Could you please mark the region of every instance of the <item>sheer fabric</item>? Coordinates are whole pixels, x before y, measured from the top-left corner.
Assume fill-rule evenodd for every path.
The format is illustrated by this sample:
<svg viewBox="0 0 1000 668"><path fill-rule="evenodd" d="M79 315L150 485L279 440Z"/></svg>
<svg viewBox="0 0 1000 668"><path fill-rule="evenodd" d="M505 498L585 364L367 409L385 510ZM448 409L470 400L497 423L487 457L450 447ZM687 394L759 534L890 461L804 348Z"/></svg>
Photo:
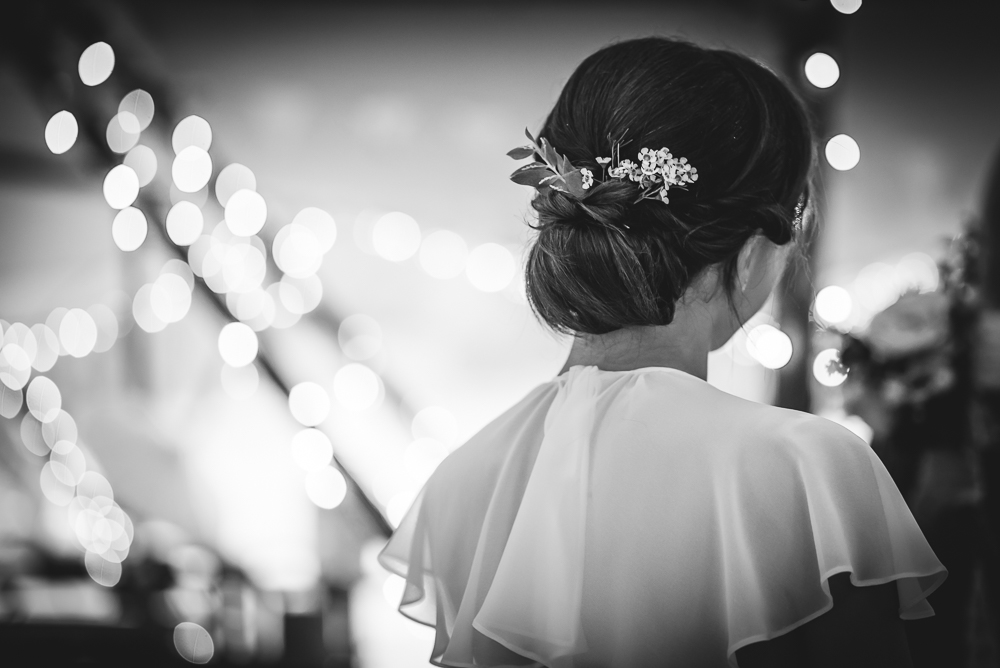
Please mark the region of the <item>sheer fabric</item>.
<svg viewBox="0 0 1000 668"><path fill-rule="evenodd" d="M827 578L845 570L857 586L896 582L903 620L934 615L925 598L947 577L880 460L866 443L841 426L820 417L739 399L684 371L657 366L613 373L593 366L576 366L533 390L450 455L432 475L378 558L386 568L407 580L399 612L437 629L431 663L442 666L547 666L551 668L669 666L735 666L737 648L786 633L832 608Z"/></svg>

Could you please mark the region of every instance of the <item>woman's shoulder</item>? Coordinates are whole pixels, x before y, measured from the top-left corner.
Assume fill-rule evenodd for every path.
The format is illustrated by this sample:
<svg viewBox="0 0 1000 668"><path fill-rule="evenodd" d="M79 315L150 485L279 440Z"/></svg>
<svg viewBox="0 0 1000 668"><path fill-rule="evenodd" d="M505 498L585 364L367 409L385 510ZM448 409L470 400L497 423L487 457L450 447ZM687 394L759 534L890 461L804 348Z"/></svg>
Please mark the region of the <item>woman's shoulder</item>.
<svg viewBox="0 0 1000 668"><path fill-rule="evenodd" d="M768 448L791 451L803 450L827 450L862 453L870 449L867 443L853 432L837 422L812 413L766 404L735 395L705 381L692 376L688 378L682 392L678 393L674 375L647 374L646 385L649 389L644 400L639 402L647 413L666 415L660 397L673 389L675 399L679 397L684 403L678 407L683 418L707 429L716 430L721 436L744 447Z"/></svg>

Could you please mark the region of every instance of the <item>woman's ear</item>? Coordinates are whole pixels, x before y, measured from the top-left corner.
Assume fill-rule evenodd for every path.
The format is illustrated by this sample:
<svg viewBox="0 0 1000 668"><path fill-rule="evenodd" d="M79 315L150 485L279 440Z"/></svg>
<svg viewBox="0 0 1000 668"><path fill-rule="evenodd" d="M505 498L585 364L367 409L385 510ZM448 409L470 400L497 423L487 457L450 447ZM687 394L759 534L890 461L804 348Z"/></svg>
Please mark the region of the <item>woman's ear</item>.
<svg viewBox="0 0 1000 668"><path fill-rule="evenodd" d="M746 242L740 250L737 260L737 283L741 293L745 292L748 286L756 265L759 261L762 235L758 234L753 234Z"/></svg>

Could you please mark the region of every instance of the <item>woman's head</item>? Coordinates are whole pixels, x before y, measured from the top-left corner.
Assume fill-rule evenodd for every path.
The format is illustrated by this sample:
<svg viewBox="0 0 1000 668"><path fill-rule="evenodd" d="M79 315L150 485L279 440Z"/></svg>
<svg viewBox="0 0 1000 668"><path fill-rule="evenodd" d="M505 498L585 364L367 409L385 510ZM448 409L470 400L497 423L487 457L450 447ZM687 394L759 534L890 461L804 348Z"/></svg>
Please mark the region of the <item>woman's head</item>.
<svg viewBox="0 0 1000 668"><path fill-rule="evenodd" d="M780 272L760 264L763 257L784 263L788 245L799 237L796 205L808 205L814 150L810 126L803 106L787 86L769 70L743 55L664 38L644 38L611 45L586 58L570 77L539 134L578 167L588 167L600 181L602 169L595 158L612 155L617 142L621 159L637 160L639 149L668 147L675 156L684 156L698 169L699 179L685 190L671 189L669 205L654 199L639 200L634 182L611 179L593 185L582 200L550 188L539 192L531 204L538 213L538 233L528 255L525 281L529 302L540 318L557 331L598 335L624 328L670 324L678 301L695 280L711 269L736 315L752 314L758 294L744 292L740 263L759 267L753 284L766 296Z"/></svg>

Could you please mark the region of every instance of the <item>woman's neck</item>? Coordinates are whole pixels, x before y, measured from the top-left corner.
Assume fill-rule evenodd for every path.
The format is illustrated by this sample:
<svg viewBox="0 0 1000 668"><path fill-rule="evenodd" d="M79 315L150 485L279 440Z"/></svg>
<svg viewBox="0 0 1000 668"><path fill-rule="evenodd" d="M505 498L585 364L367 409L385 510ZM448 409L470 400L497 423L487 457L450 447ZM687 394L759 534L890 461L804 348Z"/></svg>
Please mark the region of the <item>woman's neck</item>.
<svg viewBox="0 0 1000 668"><path fill-rule="evenodd" d="M711 336L705 333L703 323L697 326L696 319L686 318L675 319L670 325L628 328L600 335L576 335L569 356L560 374L577 365L592 365L606 371L621 371L653 366L676 368L707 381L707 358L711 343Z"/></svg>

